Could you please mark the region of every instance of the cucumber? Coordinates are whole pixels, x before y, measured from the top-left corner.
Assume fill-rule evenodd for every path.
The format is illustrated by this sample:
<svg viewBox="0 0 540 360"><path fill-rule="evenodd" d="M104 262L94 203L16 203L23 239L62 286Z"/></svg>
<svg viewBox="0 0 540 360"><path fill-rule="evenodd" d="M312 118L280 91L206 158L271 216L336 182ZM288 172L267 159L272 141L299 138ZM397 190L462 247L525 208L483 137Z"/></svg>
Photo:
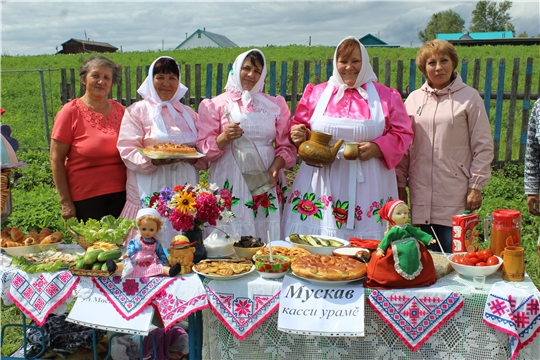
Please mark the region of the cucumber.
<svg viewBox="0 0 540 360"><path fill-rule="evenodd" d="M105 264L101 262L95 262L92 266L92 270L102 270L102 266Z"/></svg>
<svg viewBox="0 0 540 360"><path fill-rule="evenodd" d="M77 269L84 270L88 270L92 268L92 265L86 263L84 257L76 262L75 268Z"/></svg>
<svg viewBox="0 0 540 360"><path fill-rule="evenodd" d="M106 263L107 262L103 263L100 270L107 271L108 271L108 268Z"/></svg>
<svg viewBox="0 0 540 360"><path fill-rule="evenodd" d="M94 264L97 260L98 255L105 251L101 249L97 249L99 250L94 250L85 254L84 259L86 264Z"/></svg>
<svg viewBox="0 0 540 360"><path fill-rule="evenodd" d="M114 260L119 258L122 256L122 252L119 250L110 250L99 253L97 257L97 261L101 262L105 262L110 259L110 260Z"/></svg>
<svg viewBox="0 0 540 360"><path fill-rule="evenodd" d="M309 243L309 245L316 247L321 247L321 246L311 235L307 234L302 237Z"/></svg>

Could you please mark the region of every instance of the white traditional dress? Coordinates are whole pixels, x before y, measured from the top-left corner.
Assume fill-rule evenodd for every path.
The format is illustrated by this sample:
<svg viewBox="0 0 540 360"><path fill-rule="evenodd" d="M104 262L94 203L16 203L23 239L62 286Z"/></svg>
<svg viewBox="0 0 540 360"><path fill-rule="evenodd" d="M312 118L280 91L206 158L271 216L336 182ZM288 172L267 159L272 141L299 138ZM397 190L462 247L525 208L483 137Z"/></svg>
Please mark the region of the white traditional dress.
<svg viewBox="0 0 540 360"><path fill-rule="evenodd" d="M178 102L188 89L180 83L176 93L169 101L162 101L153 86L153 69L156 62L160 57L151 65L147 78L137 91L145 98L129 107L125 110L117 146L123 160L127 167L127 199L126 204L120 216L135 219L137 212L141 207L141 201L167 186L172 187L188 182L194 185L198 183L199 177L197 168L203 168L207 165L202 159L194 165L184 162L156 166L152 164L151 159L141 154L138 149L151 145L168 142L179 143L194 147L197 136L197 129L195 123L198 119L197 114L190 108ZM163 218L165 223L157 237L163 247L168 248L172 239L179 233L173 229L168 219ZM134 229L127 240L135 235Z"/></svg>
<svg viewBox="0 0 540 360"><path fill-rule="evenodd" d="M398 92L373 82L377 79L371 68L366 51L361 44L363 66L354 87L348 88L342 81L336 67L336 54L334 58L334 74L328 83L315 86L308 85L293 120L293 125L302 123L314 130L323 131L332 134L331 146L339 139L343 139L347 142L363 142L370 141L376 143L383 153L383 158L373 158L367 161L343 159L343 146L332 164L318 168L302 163L287 198L282 225L284 233L315 234L340 237L347 240L351 237L360 237L366 239L382 239L386 226L379 218L378 211L384 203L398 197L395 171L393 167L398 163L413 138L411 125Z"/></svg>
<svg viewBox="0 0 540 360"><path fill-rule="evenodd" d="M290 128L289 121L290 112L284 98L280 96L274 97L261 93L266 72L265 64L259 81L251 91L242 91L239 75L241 67L247 54L252 51L260 51L255 49L239 55L235 61L226 86L226 92L212 99L203 100L199 106L198 138L197 145L206 155L206 160L210 162L209 182L217 184L222 195L226 194L228 204L235 217L230 224L236 234L243 236L253 235L267 241L267 231L270 231L271 240L283 239L280 226L284 194L287 190L287 181L284 172L280 171L277 186L266 193L255 197L252 196L233 156L230 143L223 151L219 149L216 142L217 137L229 123L224 112L224 106L228 107L234 122L239 122L245 136L254 142L266 168L270 167L277 156L281 156L285 161L287 168L295 165L296 148L288 140Z"/></svg>

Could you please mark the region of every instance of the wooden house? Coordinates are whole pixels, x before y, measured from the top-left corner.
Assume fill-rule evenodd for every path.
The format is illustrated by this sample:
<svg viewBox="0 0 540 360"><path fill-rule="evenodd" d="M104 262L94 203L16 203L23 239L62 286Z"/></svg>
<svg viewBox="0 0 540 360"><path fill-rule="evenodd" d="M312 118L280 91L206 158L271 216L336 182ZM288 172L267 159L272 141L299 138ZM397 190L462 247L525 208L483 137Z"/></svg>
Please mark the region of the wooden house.
<svg viewBox="0 0 540 360"><path fill-rule="evenodd" d="M203 30L198 29L175 48L176 49L189 49L201 47L224 48L231 48L239 46L225 36L207 31L203 28Z"/></svg>
<svg viewBox="0 0 540 360"><path fill-rule="evenodd" d="M465 46L496 45L540 45L540 38L526 38L514 37L512 31L500 31L498 32L476 32L454 33L437 34L435 38L439 39L446 40L454 45Z"/></svg>
<svg viewBox="0 0 540 360"><path fill-rule="evenodd" d="M63 48L56 54L71 54L92 52L103 53L108 53L117 52L118 48L108 43L103 42L99 42L88 40L82 40L71 38L71 39L61 44Z"/></svg>

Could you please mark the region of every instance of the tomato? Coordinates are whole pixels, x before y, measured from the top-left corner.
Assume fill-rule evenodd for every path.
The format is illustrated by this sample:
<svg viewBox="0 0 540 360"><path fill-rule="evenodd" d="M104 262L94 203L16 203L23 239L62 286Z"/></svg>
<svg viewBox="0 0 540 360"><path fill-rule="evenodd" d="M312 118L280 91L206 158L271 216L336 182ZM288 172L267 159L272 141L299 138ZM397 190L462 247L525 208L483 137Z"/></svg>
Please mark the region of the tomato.
<svg viewBox="0 0 540 360"><path fill-rule="evenodd" d="M497 265L499 262L498 258L495 256L490 256L487 260L486 262L487 266Z"/></svg>
<svg viewBox="0 0 540 360"><path fill-rule="evenodd" d="M479 262L481 261L476 257L471 257L467 259L473 264L474 265L475 265Z"/></svg>
<svg viewBox="0 0 540 360"><path fill-rule="evenodd" d="M455 256L452 258L452 262L459 264L461 264L463 259L465 258L462 256Z"/></svg>
<svg viewBox="0 0 540 360"><path fill-rule="evenodd" d="M473 266L474 265L472 261L468 258L465 257L465 259L464 257L461 264L469 266Z"/></svg>
<svg viewBox="0 0 540 360"><path fill-rule="evenodd" d="M481 261L486 261L489 257L493 256L493 253L491 249L486 249L482 250L477 253L478 257Z"/></svg>
<svg viewBox="0 0 540 360"><path fill-rule="evenodd" d="M479 262L474 265L476 266L486 266L487 265L486 262Z"/></svg>
<svg viewBox="0 0 540 360"><path fill-rule="evenodd" d="M478 256L476 252L475 251L471 251L469 252L464 256L467 258L478 258Z"/></svg>

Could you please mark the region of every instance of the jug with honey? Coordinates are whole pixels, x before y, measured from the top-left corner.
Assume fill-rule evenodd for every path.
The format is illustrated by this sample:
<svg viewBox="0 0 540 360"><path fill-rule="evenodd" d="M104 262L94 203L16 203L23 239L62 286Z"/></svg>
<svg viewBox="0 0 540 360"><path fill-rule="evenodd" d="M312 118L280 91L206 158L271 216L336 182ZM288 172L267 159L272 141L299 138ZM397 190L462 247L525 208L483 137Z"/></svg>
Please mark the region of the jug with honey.
<svg viewBox="0 0 540 360"><path fill-rule="evenodd" d="M521 232L520 234L521 214L518 210L504 209L496 210L491 214L485 217L484 220L484 235L486 239L489 233L489 224L491 221L491 249L497 256L508 246L520 246Z"/></svg>

